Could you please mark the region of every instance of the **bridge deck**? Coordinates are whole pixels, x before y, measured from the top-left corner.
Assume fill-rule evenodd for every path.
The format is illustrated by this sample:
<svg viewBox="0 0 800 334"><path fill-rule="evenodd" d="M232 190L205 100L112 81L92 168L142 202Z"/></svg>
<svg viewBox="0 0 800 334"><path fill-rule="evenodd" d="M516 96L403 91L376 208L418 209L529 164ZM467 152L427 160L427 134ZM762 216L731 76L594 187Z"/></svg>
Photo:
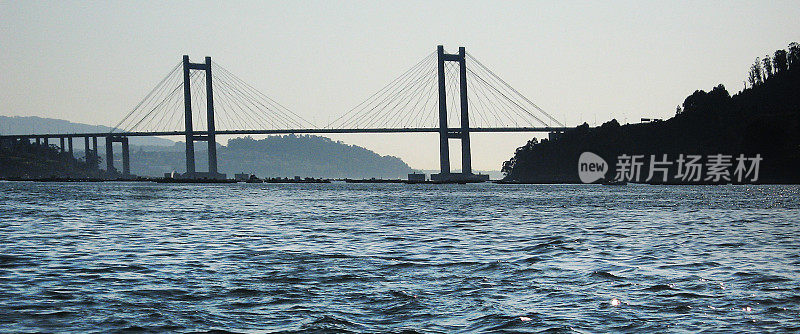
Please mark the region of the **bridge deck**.
<svg viewBox="0 0 800 334"><path fill-rule="evenodd" d="M257 135L280 134L336 134L359 133L437 133L441 130L438 128L374 128L352 129L286 129L264 130L230 130L214 131L218 135ZM0 138L7 139L42 138L59 138L92 137L120 136L125 137L158 136L183 136L187 133L184 131L168 131L164 132L110 132L82 133L64 133L0 135ZM554 132L565 131L573 128L569 127L510 127L508 128L470 128L468 132L477 133L524 132ZM209 131L192 131L196 135L207 135ZM449 128L448 131L460 131L460 128Z"/></svg>

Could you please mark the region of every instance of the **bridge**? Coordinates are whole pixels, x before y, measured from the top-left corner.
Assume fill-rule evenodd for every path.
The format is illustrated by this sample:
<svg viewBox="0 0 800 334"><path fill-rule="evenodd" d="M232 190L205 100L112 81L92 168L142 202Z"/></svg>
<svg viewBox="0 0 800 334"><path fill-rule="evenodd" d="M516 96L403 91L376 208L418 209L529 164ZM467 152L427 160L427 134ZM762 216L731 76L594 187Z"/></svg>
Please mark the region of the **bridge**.
<svg viewBox="0 0 800 334"><path fill-rule="evenodd" d="M447 53L440 44L437 49L362 102L326 125L318 127L256 89L208 57L201 63L192 63L187 55L108 133L57 133L0 135L0 141L33 141L41 145L49 145L49 139L59 139L59 150L73 154L73 139L83 137L86 162L95 164L99 161L98 138L104 138L106 170L110 175L119 175L114 166L114 142L122 145L122 177L130 177L129 138L145 136L184 136L186 172L181 177L192 179L213 179L226 178L217 169L216 136L221 135L323 134L356 133L439 133L440 173L431 176L435 181L468 181L476 179L471 166L470 133L494 132L562 132L570 129L521 94L461 47L456 54ZM206 172L197 171L195 161L195 142L208 142L208 168ZM450 143L454 139L461 143L461 173L451 172Z"/></svg>

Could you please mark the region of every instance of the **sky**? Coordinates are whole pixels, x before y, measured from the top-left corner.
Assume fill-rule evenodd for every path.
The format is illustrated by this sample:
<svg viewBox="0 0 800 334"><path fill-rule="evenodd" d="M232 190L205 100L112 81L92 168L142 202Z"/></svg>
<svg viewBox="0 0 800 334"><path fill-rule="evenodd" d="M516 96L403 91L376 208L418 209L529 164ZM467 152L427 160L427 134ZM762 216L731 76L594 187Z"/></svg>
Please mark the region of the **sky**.
<svg viewBox="0 0 800 334"><path fill-rule="evenodd" d="M186 54L199 63L207 55L251 85L315 124L325 124L352 108L443 44L448 51L463 47L522 94L567 125L600 124L615 117L620 123L635 122L642 118L670 118L677 107L693 91L724 84L732 94L741 90L752 61L800 39L800 1L297 1L228 1L224 2L136 1L77 2L69 1L0 1L0 115L51 117L83 123L114 126ZM368 148L380 154L398 156L415 169L438 169L438 138L436 134L344 134L329 137ZM547 134L472 134L473 167L482 170L496 170L533 136L541 138ZM459 162L458 149L452 149L453 161Z"/></svg>

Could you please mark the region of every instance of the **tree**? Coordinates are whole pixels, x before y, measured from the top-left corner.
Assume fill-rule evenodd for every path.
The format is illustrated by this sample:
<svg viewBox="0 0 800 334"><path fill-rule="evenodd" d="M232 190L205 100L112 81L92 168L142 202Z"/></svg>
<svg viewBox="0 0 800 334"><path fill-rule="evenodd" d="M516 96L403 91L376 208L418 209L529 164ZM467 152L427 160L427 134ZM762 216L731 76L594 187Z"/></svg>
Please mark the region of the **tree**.
<svg viewBox="0 0 800 334"><path fill-rule="evenodd" d="M763 66L764 72L764 78L765 80L773 75L772 60L771 60L769 55L765 55L764 59L762 59Z"/></svg>
<svg viewBox="0 0 800 334"><path fill-rule="evenodd" d="M774 73L781 73L785 72L788 68L788 63L787 52L782 49L775 51L773 58L773 67Z"/></svg>
<svg viewBox="0 0 800 334"><path fill-rule="evenodd" d="M797 42L793 42L789 44L788 63L788 68L794 70L796 66L797 67L800 67L800 46Z"/></svg>
<svg viewBox="0 0 800 334"><path fill-rule="evenodd" d="M756 64L752 65L748 74L748 83L749 81L751 87L754 87L760 83L759 70L758 65L757 67L758 62L756 60Z"/></svg>
<svg viewBox="0 0 800 334"><path fill-rule="evenodd" d="M755 72L756 80L756 84L761 84L764 80L763 70L761 66L761 62L758 56L755 60L753 67Z"/></svg>
<svg viewBox="0 0 800 334"><path fill-rule="evenodd" d="M682 114L683 111L680 105L679 104L676 108L676 115L678 115Z"/></svg>

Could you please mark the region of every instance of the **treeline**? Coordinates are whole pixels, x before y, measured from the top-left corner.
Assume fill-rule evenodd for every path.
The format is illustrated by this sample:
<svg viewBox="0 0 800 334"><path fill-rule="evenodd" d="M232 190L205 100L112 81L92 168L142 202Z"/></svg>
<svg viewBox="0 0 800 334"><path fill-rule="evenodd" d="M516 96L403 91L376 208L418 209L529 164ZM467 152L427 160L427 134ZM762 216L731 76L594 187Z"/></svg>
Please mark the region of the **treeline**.
<svg viewBox="0 0 800 334"><path fill-rule="evenodd" d="M797 43L791 43L788 50L779 50L771 57L766 57L753 64L748 75L751 85L732 97L722 84L708 91L699 90L688 96L678 108L675 116L667 120L648 123L620 125L615 119L592 129L586 123L565 133L555 140L532 140L517 150L512 158L504 163L502 170L506 175L506 182L578 182L578 160L581 153L589 151L602 156L611 166L605 177L614 178L616 162L621 155L661 156L667 153L673 160L681 154L706 156L715 154L761 156L759 182L776 183L800 183L800 175L796 172L800 159L800 59L800 50ZM680 174L674 162L670 170L670 175ZM647 176L649 167L645 164L640 172Z"/></svg>
<svg viewBox="0 0 800 334"><path fill-rule="evenodd" d="M0 179L35 179L58 178L96 178L101 176L101 172L97 167L97 163L87 163L83 159L79 159L67 152L61 152L59 148L51 145L40 145L23 141L15 141L11 142L5 141L0 146Z"/></svg>
<svg viewBox="0 0 800 334"><path fill-rule="evenodd" d="M763 59L756 58L749 71L747 80L752 88L765 82L772 76L781 74L800 66L800 45L796 42L789 43L788 51L783 49L776 50L772 57L765 55Z"/></svg>

